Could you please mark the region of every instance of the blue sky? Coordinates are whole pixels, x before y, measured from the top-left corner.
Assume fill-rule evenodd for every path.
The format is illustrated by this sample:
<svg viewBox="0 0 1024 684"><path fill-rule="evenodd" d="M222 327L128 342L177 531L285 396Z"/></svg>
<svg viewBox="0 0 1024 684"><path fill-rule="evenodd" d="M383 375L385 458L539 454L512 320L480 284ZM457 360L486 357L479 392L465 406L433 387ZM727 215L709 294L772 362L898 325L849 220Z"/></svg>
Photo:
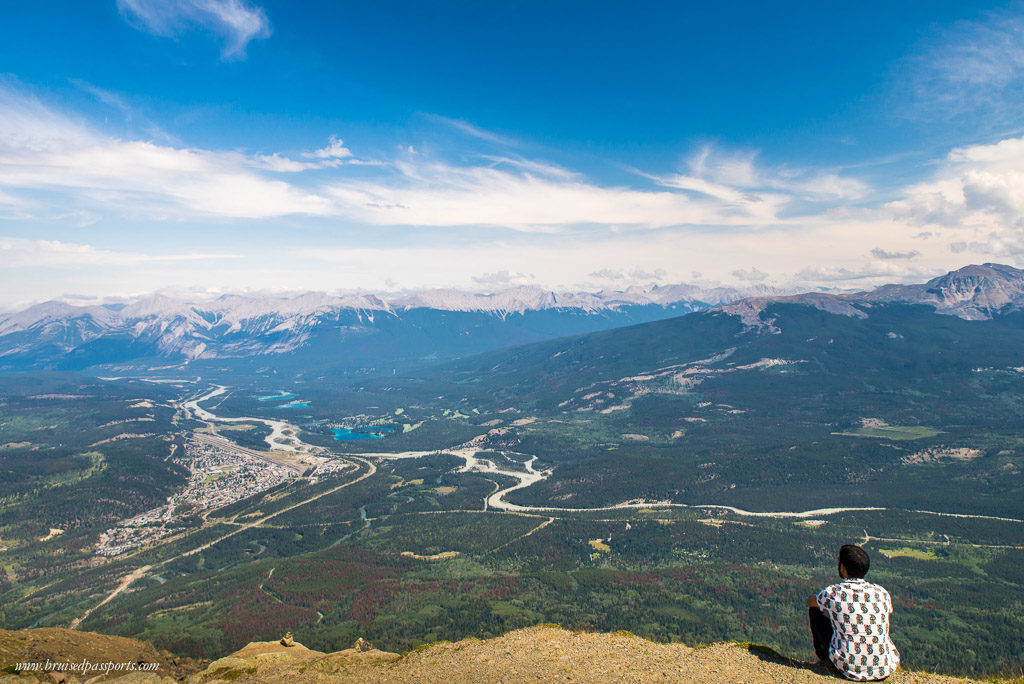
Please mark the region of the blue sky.
<svg viewBox="0 0 1024 684"><path fill-rule="evenodd" d="M249 0L101 0L4 4L0 9L0 308L63 295L113 296L163 289L394 289L436 286L487 289L516 285L593 289L675 282L846 288L922 278L972 262L993 261L1024 265L1024 5L956 2L857 3L505 2L257 2Z"/></svg>

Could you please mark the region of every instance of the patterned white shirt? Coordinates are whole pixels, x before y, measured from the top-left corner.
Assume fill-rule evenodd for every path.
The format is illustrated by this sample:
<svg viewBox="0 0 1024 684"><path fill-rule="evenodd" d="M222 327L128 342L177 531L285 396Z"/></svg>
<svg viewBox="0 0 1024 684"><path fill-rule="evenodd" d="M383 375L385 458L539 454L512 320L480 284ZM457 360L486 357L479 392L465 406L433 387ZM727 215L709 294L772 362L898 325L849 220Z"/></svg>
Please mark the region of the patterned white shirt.
<svg viewBox="0 0 1024 684"><path fill-rule="evenodd" d="M817 596L818 607L829 617L833 627L833 634L829 649L829 656L833 663L847 678L860 681L882 679L892 674L899 666L900 656L889 635L889 617L892 611L891 597L884 588L861 579L850 578L824 588Z"/></svg>

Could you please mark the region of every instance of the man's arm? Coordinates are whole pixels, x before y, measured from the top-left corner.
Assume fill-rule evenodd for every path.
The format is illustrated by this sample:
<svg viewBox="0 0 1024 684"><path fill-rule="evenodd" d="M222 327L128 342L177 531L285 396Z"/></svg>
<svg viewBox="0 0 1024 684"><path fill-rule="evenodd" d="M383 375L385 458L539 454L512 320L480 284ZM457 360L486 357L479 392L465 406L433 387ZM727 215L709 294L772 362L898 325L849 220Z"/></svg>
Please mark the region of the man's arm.
<svg viewBox="0 0 1024 684"><path fill-rule="evenodd" d="M807 598L806 602L809 607L818 608L817 596L816 594L812 594Z"/></svg>

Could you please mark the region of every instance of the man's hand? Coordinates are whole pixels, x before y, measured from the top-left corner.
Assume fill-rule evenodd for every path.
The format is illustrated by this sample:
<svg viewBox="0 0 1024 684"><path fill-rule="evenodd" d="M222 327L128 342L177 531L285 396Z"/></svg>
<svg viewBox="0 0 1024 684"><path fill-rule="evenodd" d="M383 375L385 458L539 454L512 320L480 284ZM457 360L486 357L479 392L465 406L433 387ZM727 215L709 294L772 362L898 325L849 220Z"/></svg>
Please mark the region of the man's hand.
<svg viewBox="0 0 1024 684"><path fill-rule="evenodd" d="M807 598L806 602L809 607L816 608L818 607L817 596L816 594L812 594Z"/></svg>

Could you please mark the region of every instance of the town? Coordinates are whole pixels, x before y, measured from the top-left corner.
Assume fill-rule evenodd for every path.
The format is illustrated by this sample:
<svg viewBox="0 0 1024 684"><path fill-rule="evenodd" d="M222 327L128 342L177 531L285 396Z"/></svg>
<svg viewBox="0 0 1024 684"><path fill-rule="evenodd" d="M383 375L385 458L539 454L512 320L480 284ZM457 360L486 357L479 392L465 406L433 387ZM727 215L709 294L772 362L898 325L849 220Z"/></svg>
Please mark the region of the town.
<svg viewBox="0 0 1024 684"><path fill-rule="evenodd" d="M125 520L100 535L96 553L107 556L116 556L186 528L176 524L186 517L217 509L275 486L297 475L294 469L222 445L191 438L186 444L184 456L174 459L190 471L189 479L182 491L168 498L166 504Z"/></svg>

